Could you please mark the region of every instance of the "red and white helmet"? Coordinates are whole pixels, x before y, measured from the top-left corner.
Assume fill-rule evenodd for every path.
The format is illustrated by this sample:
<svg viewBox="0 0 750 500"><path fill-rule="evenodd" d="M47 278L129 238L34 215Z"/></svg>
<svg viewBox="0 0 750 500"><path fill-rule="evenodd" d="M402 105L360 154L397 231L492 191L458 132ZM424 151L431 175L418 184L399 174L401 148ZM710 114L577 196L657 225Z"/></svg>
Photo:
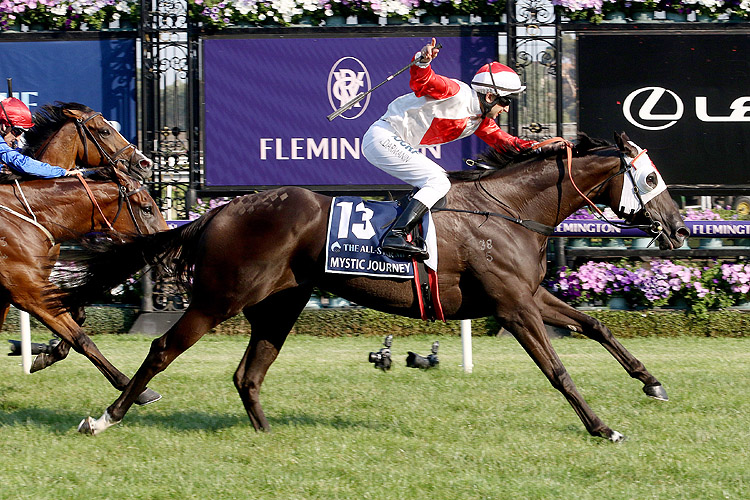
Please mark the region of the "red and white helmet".
<svg viewBox="0 0 750 500"><path fill-rule="evenodd" d="M28 107L20 100L12 96L1 101L2 107L0 110L0 123L4 123L11 126L26 129L33 127L32 115Z"/></svg>
<svg viewBox="0 0 750 500"><path fill-rule="evenodd" d="M520 78L514 70L507 66L496 62L483 65L472 79L471 86L478 93L491 93L500 96L505 96L524 91L527 87L521 84Z"/></svg>

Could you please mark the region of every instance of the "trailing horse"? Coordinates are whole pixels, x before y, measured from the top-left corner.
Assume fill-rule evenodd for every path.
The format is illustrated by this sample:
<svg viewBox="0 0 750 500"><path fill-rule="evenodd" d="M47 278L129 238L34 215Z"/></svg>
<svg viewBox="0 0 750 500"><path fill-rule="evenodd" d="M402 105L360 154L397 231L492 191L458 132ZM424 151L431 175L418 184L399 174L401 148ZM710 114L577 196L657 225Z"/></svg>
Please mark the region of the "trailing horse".
<svg viewBox="0 0 750 500"><path fill-rule="evenodd" d="M544 322L575 330L601 343L652 398L667 400L666 390L611 334L603 324L560 301L540 286L546 271L546 247L551 229L588 202L609 205L630 223L652 231L661 249L678 249L689 234L662 180L647 158L624 134L616 136L617 146L581 138L572 161L562 155L546 158L501 158L496 155L484 160L505 168L455 173L445 209L433 213L439 252L438 281L443 310L447 319L468 319L493 315L519 342L555 387L567 398L590 434L618 442L624 437L604 424L584 401L552 347L544 327ZM150 352L128 386L99 419L86 418L78 429L93 435L120 421L149 381L217 324L243 311L251 326L251 339L233 379L254 428L270 429L258 398L262 381L315 286L367 307L410 317L420 317L419 303L411 280L324 273L327 220L333 199L297 187L286 187L238 198L190 224L168 232L134 238L129 242L105 242L93 245L94 255L84 263L86 273L57 307L86 300L120 282L147 263L166 263L176 274L192 282L192 301L183 316L161 337L153 341ZM634 184L641 190L634 202L631 198Z"/></svg>
<svg viewBox="0 0 750 500"><path fill-rule="evenodd" d="M88 195L82 180L72 177L43 180L32 180L12 174L1 180L7 182L22 180L20 184L0 184L0 212L3 222L0 243L0 328L4 322L11 303L33 315L63 340L49 353L38 354L32 365L31 372L40 370L66 357L71 346L90 359L116 388L123 389L129 380L103 356L81 328L86 315L81 307L61 316L52 313L41 298L42 291L49 286L50 263L59 259L60 242L92 232L108 233L115 237L131 233L147 234L168 229L158 207L142 184L130 176L146 178L150 175L152 163L132 144L125 140L113 126L98 113L77 102L44 106L34 115L35 126L23 134L24 154L33 155L40 160L69 169L79 166L91 168L104 166L88 183L92 193ZM159 399L159 394L148 390L138 401L142 404Z"/></svg>

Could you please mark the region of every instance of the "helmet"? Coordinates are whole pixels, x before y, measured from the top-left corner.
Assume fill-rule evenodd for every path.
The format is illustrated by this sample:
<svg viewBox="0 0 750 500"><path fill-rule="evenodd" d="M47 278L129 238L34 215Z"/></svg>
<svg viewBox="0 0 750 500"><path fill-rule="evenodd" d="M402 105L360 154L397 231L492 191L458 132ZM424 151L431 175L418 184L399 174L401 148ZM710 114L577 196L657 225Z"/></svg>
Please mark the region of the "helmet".
<svg viewBox="0 0 750 500"><path fill-rule="evenodd" d="M20 100L12 96L1 101L2 107L0 110L0 123L4 123L14 127L28 129L33 126L32 116L28 107Z"/></svg>
<svg viewBox="0 0 750 500"><path fill-rule="evenodd" d="M506 96L515 93L519 93L525 90L526 86L521 85L520 79L517 73L508 66L495 62L483 65L472 79L471 86L478 93L491 93L500 96Z"/></svg>

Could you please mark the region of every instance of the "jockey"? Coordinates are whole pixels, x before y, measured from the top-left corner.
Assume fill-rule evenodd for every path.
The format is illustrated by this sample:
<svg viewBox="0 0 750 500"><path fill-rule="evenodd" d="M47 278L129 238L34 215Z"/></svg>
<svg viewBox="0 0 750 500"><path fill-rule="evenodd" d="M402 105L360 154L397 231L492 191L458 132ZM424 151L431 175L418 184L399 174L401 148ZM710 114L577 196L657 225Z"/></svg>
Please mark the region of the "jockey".
<svg viewBox="0 0 750 500"><path fill-rule="evenodd" d="M407 253L421 259L429 258L426 249L407 241L406 237L431 207L448 193L451 185L444 169L419 151L420 147L443 144L475 134L497 151L531 151L536 142L518 138L500 129L495 120L499 114L509 110L510 96L525 91L518 75L510 68L497 62L482 66L473 78L470 86L460 81L437 75L429 65L440 51L435 46L437 40L433 39L413 57L421 60L410 67L410 88L414 91L393 100L384 115L370 127L363 137L363 153L369 162L391 175L419 189L382 241L382 249ZM545 151L561 147L553 144L544 147Z"/></svg>
<svg viewBox="0 0 750 500"><path fill-rule="evenodd" d="M33 125L32 117L29 109L20 99L10 97L0 101L0 165L9 167L13 172L45 178L53 178L78 174L78 170L66 170L58 166L53 166L26 156L14 149L10 145L16 146L17 138Z"/></svg>

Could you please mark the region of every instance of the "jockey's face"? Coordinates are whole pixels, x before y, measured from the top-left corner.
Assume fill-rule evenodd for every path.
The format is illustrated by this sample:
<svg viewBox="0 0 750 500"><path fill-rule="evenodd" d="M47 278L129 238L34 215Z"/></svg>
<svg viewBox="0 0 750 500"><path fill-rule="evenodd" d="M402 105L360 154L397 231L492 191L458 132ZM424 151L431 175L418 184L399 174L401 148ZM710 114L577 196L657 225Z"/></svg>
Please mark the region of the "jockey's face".
<svg viewBox="0 0 750 500"><path fill-rule="evenodd" d="M494 120L498 117L501 113L509 111L510 104L508 99L501 99L502 102L495 104L488 112L486 116ZM487 105L492 104L496 99L496 95L488 93L483 95Z"/></svg>

